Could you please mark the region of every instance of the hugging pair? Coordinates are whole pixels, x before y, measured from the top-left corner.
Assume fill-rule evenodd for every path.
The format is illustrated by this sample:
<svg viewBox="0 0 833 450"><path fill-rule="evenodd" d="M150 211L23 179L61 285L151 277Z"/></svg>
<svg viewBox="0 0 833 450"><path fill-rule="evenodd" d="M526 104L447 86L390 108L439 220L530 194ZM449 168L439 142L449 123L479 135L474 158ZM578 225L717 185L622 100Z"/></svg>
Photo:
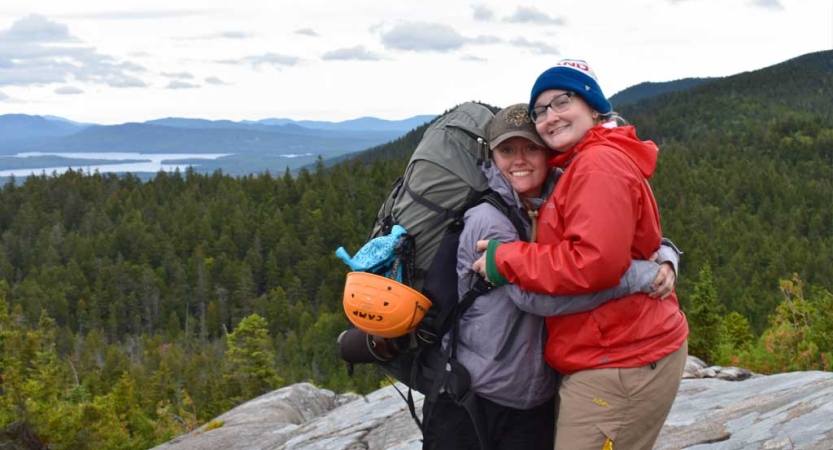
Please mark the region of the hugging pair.
<svg viewBox="0 0 833 450"><path fill-rule="evenodd" d="M532 88L529 104L514 105L501 110L487 127L491 161L483 166L491 188L502 196L513 213L526 223L531 242L522 242L509 218L489 204L481 204L467 211L458 251L458 293L466 293L482 275L497 287L476 301L461 319L456 358L469 370L488 439L493 449L651 449L676 397L687 354L688 325L673 290L679 256L673 245L659 245L663 242L657 205L648 182L656 165L658 149L652 142L638 140L634 129L614 114L591 69L583 60L564 60L541 74ZM442 395L425 413L424 449L479 449L477 434L468 412L450 397Z"/></svg>

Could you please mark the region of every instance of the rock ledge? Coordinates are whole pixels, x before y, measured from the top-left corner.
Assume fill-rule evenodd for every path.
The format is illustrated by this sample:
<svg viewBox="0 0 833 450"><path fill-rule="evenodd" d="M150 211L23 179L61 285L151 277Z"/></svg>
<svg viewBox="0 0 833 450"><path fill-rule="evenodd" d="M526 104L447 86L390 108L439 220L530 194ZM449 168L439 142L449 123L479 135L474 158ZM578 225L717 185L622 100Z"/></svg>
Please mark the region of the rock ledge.
<svg viewBox="0 0 833 450"><path fill-rule="evenodd" d="M799 372L765 376L736 368L707 367L698 359L691 357L672 411L655 446L655 450L689 449L698 450L783 449L828 450L833 448L833 372ZM420 434L395 386L388 386L365 396L353 394L338 394L303 383L286 387L250 401L218 417L214 421L224 421L224 426L207 431L205 427L161 445L155 450L367 450L421 450ZM422 396L415 393L417 408L421 414Z"/></svg>

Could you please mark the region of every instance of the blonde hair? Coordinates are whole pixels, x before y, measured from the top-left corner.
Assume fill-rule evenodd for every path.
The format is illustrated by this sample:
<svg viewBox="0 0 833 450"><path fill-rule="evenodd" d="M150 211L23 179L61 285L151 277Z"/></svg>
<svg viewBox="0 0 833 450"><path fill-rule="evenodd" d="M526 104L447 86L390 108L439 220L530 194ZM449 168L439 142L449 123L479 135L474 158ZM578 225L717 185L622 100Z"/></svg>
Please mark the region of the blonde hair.
<svg viewBox="0 0 833 450"><path fill-rule="evenodd" d="M613 111L606 115L594 111L594 124L597 125L604 122L613 121L616 123L616 126L626 126L631 124L625 119L617 113Z"/></svg>

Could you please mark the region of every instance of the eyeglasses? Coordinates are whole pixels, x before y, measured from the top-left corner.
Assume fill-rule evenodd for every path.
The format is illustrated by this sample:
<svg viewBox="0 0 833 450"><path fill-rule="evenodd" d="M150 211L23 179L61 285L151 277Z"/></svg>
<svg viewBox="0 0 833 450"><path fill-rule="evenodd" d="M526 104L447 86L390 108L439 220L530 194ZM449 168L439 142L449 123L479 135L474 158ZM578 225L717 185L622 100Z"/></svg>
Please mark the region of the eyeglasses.
<svg viewBox="0 0 833 450"><path fill-rule="evenodd" d="M553 112L557 113L561 113L569 109L571 103L571 99L574 94L573 92L566 92L563 94L557 95L546 105L533 108L529 115L536 124L544 121L547 116L547 108L552 109Z"/></svg>

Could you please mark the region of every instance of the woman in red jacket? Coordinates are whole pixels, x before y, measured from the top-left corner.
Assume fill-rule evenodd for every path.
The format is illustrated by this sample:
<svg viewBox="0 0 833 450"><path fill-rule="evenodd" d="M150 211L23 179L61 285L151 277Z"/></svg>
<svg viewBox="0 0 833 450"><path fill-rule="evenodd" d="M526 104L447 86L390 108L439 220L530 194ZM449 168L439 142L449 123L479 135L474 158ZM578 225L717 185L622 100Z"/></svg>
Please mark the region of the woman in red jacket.
<svg viewBox="0 0 833 450"><path fill-rule="evenodd" d="M539 211L538 243L481 241L487 253L472 266L496 285L513 283L528 291L568 295L604 290L616 284L633 259L647 259L659 245L662 236L657 205L647 180L656 167L658 149L653 142L639 140L632 126L616 126L610 104L604 96L594 74L584 61L565 59L540 75L532 88L529 110L544 143L557 152L547 163L565 170L554 192ZM547 362L566 375L559 391L561 404L558 418L556 449L651 449L674 401L686 360L688 327L675 293L658 302L639 292L605 304L589 312L548 318Z"/></svg>

